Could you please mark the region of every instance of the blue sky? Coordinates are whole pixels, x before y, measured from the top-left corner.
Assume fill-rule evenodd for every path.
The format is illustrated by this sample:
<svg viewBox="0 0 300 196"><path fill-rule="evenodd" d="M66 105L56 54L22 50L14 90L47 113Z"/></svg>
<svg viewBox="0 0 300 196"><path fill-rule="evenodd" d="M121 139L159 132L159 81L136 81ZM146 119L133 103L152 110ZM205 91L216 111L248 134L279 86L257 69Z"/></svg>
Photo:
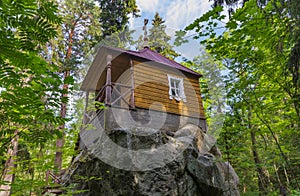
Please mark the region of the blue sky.
<svg viewBox="0 0 300 196"><path fill-rule="evenodd" d="M152 20L157 11L160 15L165 21L168 28L181 29L192 22L198 17L209 10L211 6L211 2L208 0L135 0L141 12L141 17L137 19L132 19L130 22L131 27L135 27L142 26L144 18L149 18L147 19Z"/></svg>
<svg viewBox="0 0 300 196"><path fill-rule="evenodd" d="M135 32L139 35L143 34L142 28L144 19L146 18L149 19L148 27L149 29L151 25L151 21L154 17L155 13L158 12L165 22L167 27L166 31L170 36L174 37L174 32L178 30L183 29L188 25L192 23L195 19L199 17L210 9L212 2L209 2L209 0L135 0L140 10L141 17L137 18L130 18L130 28L137 31ZM193 40L191 36L189 43L175 48L177 52L181 53L182 56L186 58L191 59L196 56L199 51L199 41Z"/></svg>

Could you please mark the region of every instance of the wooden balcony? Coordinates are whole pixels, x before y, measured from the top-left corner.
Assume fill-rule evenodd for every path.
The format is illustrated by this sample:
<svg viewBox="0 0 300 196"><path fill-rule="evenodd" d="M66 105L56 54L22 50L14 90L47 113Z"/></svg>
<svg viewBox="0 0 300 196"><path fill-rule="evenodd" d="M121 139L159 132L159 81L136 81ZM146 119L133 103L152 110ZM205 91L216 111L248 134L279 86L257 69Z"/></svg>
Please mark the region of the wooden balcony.
<svg viewBox="0 0 300 196"><path fill-rule="evenodd" d="M100 90L95 92L95 98L90 99L89 91L86 92L86 103L84 116L83 121L84 124L87 124L93 120L97 116L103 115L105 109L108 107L131 108L135 108L134 95L134 85L133 66L131 58L129 61L130 67L129 82L126 83L112 82L112 73L111 68L112 62L112 56L107 54L106 79L106 83L102 86Z"/></svg>
<svg viewBox="0 0 300 196"><path fill-rule="evenodd" d="M134 92L132 86L124 85L126 84L116 83L111 83L110 88L108 88L108 84L105 84L96 95L94 99L89 99L89 98L87 94L86 101L86 109L84 115L84 121L83 119L84 124L86 124L90 122L95 116L97 116L101 115L106 108L107 107L123 108L132 109L136 107L134 107L133 94ZM106 92L109 90L111 92Z"/></svg>

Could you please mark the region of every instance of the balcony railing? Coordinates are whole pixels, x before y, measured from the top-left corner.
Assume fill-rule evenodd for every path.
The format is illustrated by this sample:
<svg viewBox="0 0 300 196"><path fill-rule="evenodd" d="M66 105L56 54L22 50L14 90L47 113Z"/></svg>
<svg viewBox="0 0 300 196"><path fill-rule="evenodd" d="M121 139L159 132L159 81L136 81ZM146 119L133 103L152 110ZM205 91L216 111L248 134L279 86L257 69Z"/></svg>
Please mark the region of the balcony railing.
<svg viewBox="0 0 300 196"><path fill-rule="evenodd" d="M83 121L85 125L92 120L96 116L105 108L104 106L112 107L131 108L135 108L134 97L134 75L133 62L130 58L130 65L131 75L130 73L131 84L129 85L120 83L112 82L112 72L111 68L112 64L112 55L107 55L106 76L106 82L99 91L93 100L89 101L89 92L87 92L86 101L86 107Z"/></svg>
<svg viewBox="0 0 300 196"><path fill-rule="evenodd" d="M134 104L132 100L133 94L132 96L133 91L132 86L120 83L111 83L111 87L111 91L109 96L110 100L108 100L107 95L108 84L105 84L96 95L94 99L90 100L87 100L87 104L85 113L84 114L84 124L86 124L92 121L95 117L100 115L106 107L111 107L130 108L134 108Z"/></svg>

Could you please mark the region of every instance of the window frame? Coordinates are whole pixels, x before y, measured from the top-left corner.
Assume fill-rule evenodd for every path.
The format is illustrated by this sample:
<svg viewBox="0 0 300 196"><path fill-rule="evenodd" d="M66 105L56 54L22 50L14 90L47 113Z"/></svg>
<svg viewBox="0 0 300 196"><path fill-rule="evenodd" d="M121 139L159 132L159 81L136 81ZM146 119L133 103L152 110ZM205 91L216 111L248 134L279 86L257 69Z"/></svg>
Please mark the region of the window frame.
<svg viewBox="0 0 300 196"><path fill-rule="evenodd" d="M168 78L169 86L169 99L172 100L173 98L177 101L181 101L186 102L186 98L184 90L184 87L183 78L167 74Z"/></svg>

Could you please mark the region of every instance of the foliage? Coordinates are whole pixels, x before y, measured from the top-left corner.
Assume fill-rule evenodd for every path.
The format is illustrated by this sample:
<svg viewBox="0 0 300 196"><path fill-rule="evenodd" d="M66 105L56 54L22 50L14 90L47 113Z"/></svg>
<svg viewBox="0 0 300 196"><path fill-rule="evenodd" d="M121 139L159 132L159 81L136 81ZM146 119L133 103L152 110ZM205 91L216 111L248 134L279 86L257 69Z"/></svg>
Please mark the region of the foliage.
<svg viewBox="0 0 300 196"><path fill-rule="evenodd" d="M223 7L217 6L213 9L194 21L186 30L196 30L197 34L194 38L204 37L203 43L214 58L222 62L227 69L226 83L228 106L227 115L220 142L223 149L239 174L243 191L258 191L262 194L278 191L280 187L286 187L290 189L299 189L299 173L297 169L299 165L299 149L296 144L300 141L299 135L295 135L299 130L299 85L299 62L300 56L297 52L299 48L299 1L270 1L260 4L253 0L249 0L242 7L235 10L227 22L221 21L227 17L222 15ZM225 30L220 31L221 27Z"/></svg>
<svg viewBox="0 0 300 196"><path fill-rule="evenodd" d="M21 150L19 151L18 156L23 158L19 162L22 170L32 174L33 169L28 162L30 158L29 151L40 147L44 145L46 141L52 140L54 136L60 134L57 130L59 124L63 123L63 120L57 115L56 111L61 101L60 96L60 90L61 80L56 74L58 67L54 64L49 63L39 56L40 48L57 35L56 30L57 25L61 24L61 19L58 15L57 5L52 2L28 0L24 1L11 1L5 0L0 2L0 37L1 41L0 52L0 90L0 112L1 110L0 133L0 155L2 163L12 155L6 154L13 138L18 138L17 141ZM8 169L1 165L1 169Z"/></svg>
<svg viewBox="0 0 300 196"><path fill-rule="evenodd" d="M161 18L157 12L156 13L153 20L152 21L152 28L149 29L149 44L150 48L162 54L162 55L170 58L173 59L178 56L180 55L173 50L173 46L169 43L171 39L171 38L166 32L166 28L165 21Z"/></svg>
<svg viewBox="0 0 300 196"><path fill-rule="evenodd" d="M223 125L226 101L225 98L225 84L222 79L223 77L221 72L223 68L222 67L222 63L217 61L210 55L206 52L204 48L200 48L200 54L191 61L187 60L182 64L202 74L202 76L199 80L200 83L201 95L205 111L205 115L208 128L208 133L217 137L220 132Z"/></svg>
<svg viewBox="0 0 300 196"><path fill-rule="evenodd" d="M55 74L57 67L47 62L37 55L37 47L43 44L56 35L55 26L60 23L60 18L54 15L58 8L52 3L40 3L39 7L35 1L27 1L10 3L4 1L1 5L1 13L0 22L2 27L0 31L1 46L0 60L1 66L0 73L1 95L0 99L1 103L1 153L4 149L8 145L15 129L20 129L19 134L25 139L29 141L42 142L46 139L52 138L54 132L52 123L56 124L63 121L56 116L54 111L59 101L57 94L59 92L58 88L61 83L60 79ZM15 15L19 17L11 17Z"/></svg>
<svg viewBox="0 0 300 196"><path fill-rule="evenodd" d="M13 138L17 138L19 150L14 163L18 167L14 168L13 194L17 195L22 192L26 194L34 193L40 195L42 191L41 187L45 186L45 174L46 170L53 170L53 156L55 152L52 141L56 138L62 138L63 133L66 141L63 149L64 157L63 165L66 166L74 155L74 149L82 117L83 106L82 99L74 100L74 95L76 99L81 98L80 94L74 94L79 86L75 81L81 79L85 66L89 63L85 57L104 35L114 32L102 22L113 18L105 13L112 11L106 9L104 3L100 8L93 0L61 1L56 3L40 0L11 1L5 0L0 2L0 36L1 40L0 53L0 61L1 65L0 72L0 112L1 146L0 155L2 164L0 169L5 169L3 164L8 157L7 151ZM137 16L137 8L134 1L118 1L119 12L115 12L116 28L119 30L125 27L128 21L128 14L132 13ZM73 111L67 112L67 104L78 104L72 107ZM63 132L57 129L67 123ZM59 113L64 106L66 116ZM116 7L109 7L110 10Z"/></svg>
<svg viewBox="0 0 300 196"><path fill-rule="evenodd" d="M186 34L187 32L183 30L179 30L175 32L175 37L174 44L175 46L179 46L183 44L188 43L188 40L186 40Z"/></svg>
<svg viewBox="0 0 300 196"><path fill-rule="evenodd" d="M110 35L105 37L105 39L102 39L98 45L99 46L105 45L108 46L120 48L125 49L131 49L132 46L136 44L137 41L134 40L132 34L136 31L134 30L130 30L128 26L125 26L124 29L114 33Z"/></svg>
<svg viewBox="0 0 300 196"><path fill-rule="evenodd" d="M101 35L99 19L100 8L96 6L94 1L90 0L77 0L75 1L65 0L59 2L59 7L62 18L62 25L58 27L58 35L56 39L51 39L46 48L44 48L44 57L49 61L58 64L60 68L61 74L65 71L70 71L72 72L70 76L74 76L78 76L78 72L80 67L82 67L82 62L85 58L85 55L89 53L92 47L98 43L95 37L99 37ZM72 81L71 77L69 77L65 82L69 84L73 84L74 80Z"/></svg>
<svg viewBox="0 0 300 196"><path fill-rule="evenodd" d="M152 50L157 52L171 59L177 58L176 57L180 55L174 50L172 45L170 44L171 38L172 37L167 34L166 29L165 21L161 18L157 12L152 20L152 26L149 30L148 41L148 45ZM137 49L142 49L144 45L143 38L143 36L140 36L137 42Z"/></svg>
<svg viewBox="0 0 300 196"><path fill-rule="evenodd" d="M134 17L139 17L138 13L139 11L137 7L136 2L135 0L119 0L109 1L105 0L103 1L97 0L99 3L101 11L100 16L101 29L103 33L101 37L101 39L103 39L117 32L123 31L128 22L129 18L129 14L130 14Z"/></svg>

